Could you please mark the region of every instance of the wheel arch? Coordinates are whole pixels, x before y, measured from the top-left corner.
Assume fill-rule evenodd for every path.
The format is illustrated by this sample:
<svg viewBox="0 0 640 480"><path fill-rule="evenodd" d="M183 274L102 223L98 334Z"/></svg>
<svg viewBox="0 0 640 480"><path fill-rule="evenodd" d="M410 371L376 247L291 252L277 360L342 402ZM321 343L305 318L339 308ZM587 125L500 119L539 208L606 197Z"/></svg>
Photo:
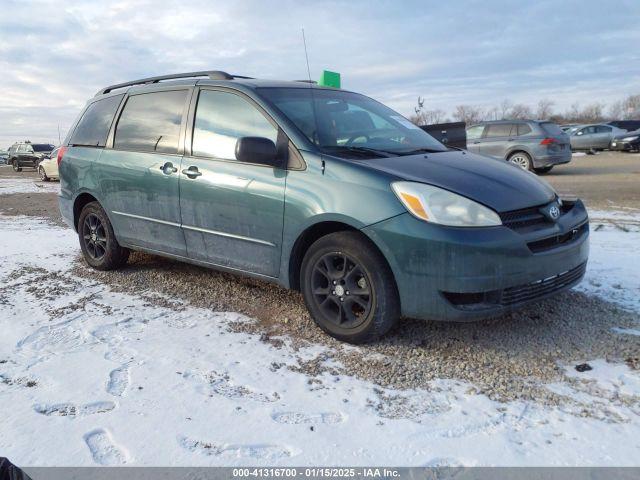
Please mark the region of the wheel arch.
<svg viewBox="0 0 640 480"><path fill-rule="evenodd" d="M294 290L300 291L301 283L301 268L304 257L309 248L314 242L323 237L332 233L343 231L350 231L359 233L370 245L378 251L387 264L391 272L395 283L395 276L387 258L377 244L365 233L361 229L342 221L330 220L332 221L321 221L309 226L299 234L294 243L288 261L288 287Z"/></svg>
<svg viewBox="0 0 640 480"><path fill-rule="evenodd" d="M100 204L99 200L93 195L87 192L81 192L75 199L73 205L73 224L76 231L78 231L78 223L81 212L85 205L92 202L97 202Z"/></svg>

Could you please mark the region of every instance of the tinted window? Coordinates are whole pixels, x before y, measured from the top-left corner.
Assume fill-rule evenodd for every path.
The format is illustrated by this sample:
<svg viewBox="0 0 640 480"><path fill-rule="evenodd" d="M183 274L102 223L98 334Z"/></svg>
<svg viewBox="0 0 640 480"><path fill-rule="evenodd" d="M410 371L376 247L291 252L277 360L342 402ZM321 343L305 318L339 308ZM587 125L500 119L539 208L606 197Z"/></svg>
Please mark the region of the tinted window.
<svg viewBox="0 0 640 480"><path fill-rule="evenodd" d="M563 132L563 131L557 124L549 122L545 122L547 123L542 123L541 125L546 132L551 135L559 135L565 132Z"/></svg>
<svg viewBox="0 0 640 480"><path fill-rule="evenodd" d="M98 146L102 147L105 145L109 130L116 111L124 95L118 95L94 102L88 106L77 126L69 143L73 145Z"/></svg>
<svg viewBox="0 0 640 480"><path fill-rule="evenodd" d="M596 132L596 127L592 126L584 128L581 130L582 134L592 134Z"/></svg>
<svg viewBox="0 0 640 480"><path fill-rule="evenodd" d="M595 128L598 133L608 133L612 131L612 128L607 126L599 126Z"/></svg>
<svg viewBox="0 0 640 480"><path fill-rule="evenodd" d="M484 125L480 125L478 126L474 126L467 129L467 139L477 139L481 137L484 129Z"/></svg>
<svg viewBox="0 0 640 480"><path fill-rule="evenodd" d="M357 94L340 90L315 88L260 88L257 92L262 96L292 122L308 139L322 150L333 155L354 156L354 147L365 148L400 154L426 149L445 152L445 147L427 133L396 112L370 98ZM363 149L357 155L361 158Z"/></svg>
<svg viewBox="0 0 640 480"><path fill-rule="evenodd" d="M32 146L34 151L37 152L50 152L54 147L53 145L49 144L33 144Z"/></svg>
<svg viewBox="0 0 640 480"><path fill-rule="evenodd" d="M489 138L494 137L505 137L510 135L512 124L491 124L487 126L487 132L485 136Z"/></svg>
<svg viewBox="0 0 640 480"><path fill-rule="evenodd" d="M187 93L187 89L177 91L166 91L135 95L128 98L118 122L116 129L114 141L114 148L129 150L174 153L178 152L181 124Z"/></svg>
<svg viewBox="0 0 640 480"><path fill-rule="evenodd" d="M276 143L277 137L277 130L258 109L241 97L228 92L203 90L200 94L196 111L193 139L193 156L205 156L226 159L235 159L235 149L238 138L246 136L266 137Z"/></svg>
<svg viewBox="0 0 640 480"><path fill-rule="evenodd" d="M528 124L517 124L517 135L520 136L525 135L531 133L532 129L531 128Z"/></svg>

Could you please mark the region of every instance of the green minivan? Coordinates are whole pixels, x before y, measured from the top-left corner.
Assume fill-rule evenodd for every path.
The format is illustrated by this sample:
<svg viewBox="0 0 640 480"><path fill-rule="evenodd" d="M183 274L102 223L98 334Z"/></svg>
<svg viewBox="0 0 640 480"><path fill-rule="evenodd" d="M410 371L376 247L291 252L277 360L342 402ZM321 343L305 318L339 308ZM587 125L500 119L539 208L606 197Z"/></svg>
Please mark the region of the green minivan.
<svg viewBox="0 0 640 480"><path fill-rule="evenodd" d="M356 343L370 341L388 332L400 317L464 322L499 315L572 287L584 276L588 255L589 218L581 200L560 198L548 184L514 165L457 149L449 149L396 112L363 95L339 89L321 87L311 83L256 80L213 70L148 78L103 88L88 102L57 154L61 184L59 203L63 217L77 231L84 258L95 269L114 269L124 265L132 249L268 280L302 292L310 313L320 329L341 340Z"/></svg>

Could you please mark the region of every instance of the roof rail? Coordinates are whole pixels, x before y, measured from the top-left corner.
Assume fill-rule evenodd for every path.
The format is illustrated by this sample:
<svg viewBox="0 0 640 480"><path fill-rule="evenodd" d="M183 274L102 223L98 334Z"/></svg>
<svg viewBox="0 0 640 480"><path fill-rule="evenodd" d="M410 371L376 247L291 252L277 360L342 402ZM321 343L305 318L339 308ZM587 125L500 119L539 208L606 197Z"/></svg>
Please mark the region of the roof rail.
<svg viewBox="0 0 640 480"><path fill-rule="evenodd" d="M181 73L145 78L133 81L112 85L102 89L96 94L96 96L108 93L116 89L137 85L156 83L166 80L201 77L207 77L212 80L231 80L235 78L250 79L251 77L232 75L223 71L199 71L197 72L191 72Z"/></svg>
<svg viewBox="0 0 640 480"><path fill-rule="evenodd" d="M296 82L306 83L313 84L317 84L318 82L314 80L304 79L300 80L293 80Z"/></svg>

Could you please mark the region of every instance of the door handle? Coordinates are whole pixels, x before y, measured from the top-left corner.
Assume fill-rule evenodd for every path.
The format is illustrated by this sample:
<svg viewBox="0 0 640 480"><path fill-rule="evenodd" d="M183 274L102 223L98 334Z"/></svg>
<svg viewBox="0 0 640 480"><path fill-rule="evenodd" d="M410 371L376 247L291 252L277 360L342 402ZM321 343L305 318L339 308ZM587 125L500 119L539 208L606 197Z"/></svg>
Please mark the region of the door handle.
<svg viewBox="0 0 640 480"><path fill-rule="evenodd" d="M168 175L177 172L178 169L170 162L166 162L165 164L160 167L160 169L163 173Z"/></svg>
<svg viewBox="0 0 640 480"><path fill-rule="evenodd" d="M202 173L198 171L198 168L194 166L190 166L188 169L184 169L183 168L182 173L192 179L194 179L197 177L202 175Z"/></svg>

